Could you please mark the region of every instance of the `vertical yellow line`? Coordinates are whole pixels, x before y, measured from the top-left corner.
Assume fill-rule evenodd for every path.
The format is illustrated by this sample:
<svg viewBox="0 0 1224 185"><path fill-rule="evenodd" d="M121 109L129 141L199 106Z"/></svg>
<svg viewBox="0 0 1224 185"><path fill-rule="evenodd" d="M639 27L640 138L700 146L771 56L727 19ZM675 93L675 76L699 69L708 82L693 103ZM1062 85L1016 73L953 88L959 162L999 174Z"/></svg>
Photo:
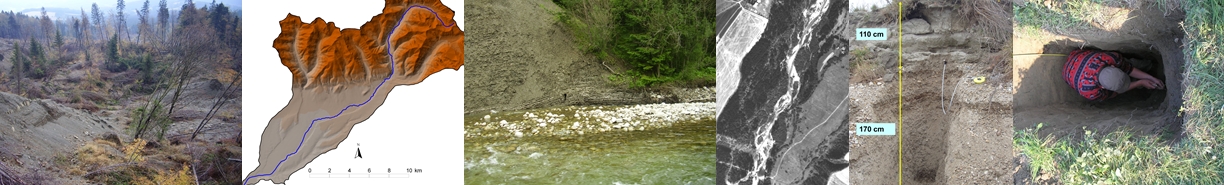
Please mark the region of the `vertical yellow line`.
<svg viewBox="0 0 1224 185"><path fill-rule="evenodd" d="M902 162L902 139L903 135L902 128L902 86L903 82L902 73L903 67L902 62L902 23L902 11L903 7L901 1L898 1L898 19L896 20L898 24L898 72L898 121L897 125L898 131L897 130L898 142L898 185L902 184L903 175L902 170L903 163Z"/></svg>

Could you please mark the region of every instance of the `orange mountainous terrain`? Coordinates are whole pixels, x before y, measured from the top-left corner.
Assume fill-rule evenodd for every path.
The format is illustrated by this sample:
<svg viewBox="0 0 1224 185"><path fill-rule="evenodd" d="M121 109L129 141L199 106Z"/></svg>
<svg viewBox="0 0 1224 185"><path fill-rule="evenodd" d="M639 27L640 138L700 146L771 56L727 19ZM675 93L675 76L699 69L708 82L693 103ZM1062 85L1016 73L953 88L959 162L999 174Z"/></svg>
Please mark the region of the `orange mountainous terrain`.
<svg viewBox="0 0 1224 185"><path fill-rule="evenodd" d="M318 17L309 23L303 23L300 17L290 14L280 22L282 33L274 40L273 47L277 49L283 64L290 69L293 76L293 88L333 87L339 84L380 80L387 77L391 71L386 47L392 47L391 53L395 56L394 69L398 77L408 77L409 85L443 69L456 69L463 64L463 33L458 27L443 25L437 18L442 17L447 25L453 25L454 12L437 1L419 0L392 1L388 0L382 14L376 15L359 29L346 28L342 30ZM408 8L414 5L429 7L436 12L437 16L428 10L419 8ZM401 16L404 17L397 30L393 30ZM405 9L409 9L407 16L403 16ZM394 33L390 37L388 45L388 33Z"/></svg>
<svg viewBox="0 0 1224 185"><path fill-rule="evenodd" d="M259 144L258 166L246 176L243 184L252 184L266 179L278 184L284 183L294 171L298 171L322 154L335 149L347 138L355 125L368 119L384 102L392 89L401 85L415 85L427 77L444 69L458 70L464 63L464 33L453 19L455 12L436 0L387 0L384 10L358 29L339 29L332 23L319 19L306 24L297 16L290 14L280 22L282 33L272 42L283 63L293 75L292 96L288 104L272 118L264 129Z"/></svg>

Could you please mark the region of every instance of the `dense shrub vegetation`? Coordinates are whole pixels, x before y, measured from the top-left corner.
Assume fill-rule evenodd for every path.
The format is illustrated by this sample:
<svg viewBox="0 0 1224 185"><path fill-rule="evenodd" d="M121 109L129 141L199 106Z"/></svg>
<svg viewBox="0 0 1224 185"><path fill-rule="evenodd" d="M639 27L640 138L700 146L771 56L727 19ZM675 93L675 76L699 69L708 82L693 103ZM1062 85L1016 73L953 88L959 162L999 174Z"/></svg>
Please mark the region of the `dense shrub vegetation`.
<svg viewBox="0 0 1224 185"><path fill-rule="evenodd" d="M554 16L573 33L583 50L598 57L602 60L618 60L624 62L628 70L616 76L611 77L612 80L625 83L632 87L649 87L667 84L683 86L704 86L713 85L715 75L714 4L713 0L683 0L673 1L651 0L595 0L591 1L573 0L553 0L566 11L554 12Z"/></svg>

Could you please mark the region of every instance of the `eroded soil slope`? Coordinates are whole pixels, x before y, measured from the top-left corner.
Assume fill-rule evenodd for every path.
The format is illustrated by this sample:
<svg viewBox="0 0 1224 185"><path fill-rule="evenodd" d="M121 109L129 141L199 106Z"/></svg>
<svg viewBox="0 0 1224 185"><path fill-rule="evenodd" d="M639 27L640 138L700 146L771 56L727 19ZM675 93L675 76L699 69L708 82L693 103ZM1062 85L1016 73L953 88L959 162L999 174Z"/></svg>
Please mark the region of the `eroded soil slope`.
<svg viewBox="0 0 1224 185"><path fill-rule="evenodd" d="M104 135L121 135L123 126L113 122L109 123L104 118L61 105L50 100L29 99L5 92L0 92L0 119L0 153L0 171L6 173L29 183L42 183L34 180L43 180L55 184L68 184L87 183L86 179L67 174L68 169L56 164L61 160L76 160L69 157L77 147L96 138L100 138Z"/></svg>
<svg viewBox="0 0 1224 185"><path fill-rule="evenodd" d="M586 54L576 42L573 35L549 11L563 11L550 0L530 0L512 1L490 0L465 0L465 8L472 9L465 15L466 21L472 23L465 57L467 70L464 77L464 108L467 115L487 113L491 111L520 110L571 105L623 105L657 103L714 102L714 88L664 88L640 90L630 89L625 85L610 83L608 77L616 73L624 73L626 68L613 59L602 60Z"/></svg>

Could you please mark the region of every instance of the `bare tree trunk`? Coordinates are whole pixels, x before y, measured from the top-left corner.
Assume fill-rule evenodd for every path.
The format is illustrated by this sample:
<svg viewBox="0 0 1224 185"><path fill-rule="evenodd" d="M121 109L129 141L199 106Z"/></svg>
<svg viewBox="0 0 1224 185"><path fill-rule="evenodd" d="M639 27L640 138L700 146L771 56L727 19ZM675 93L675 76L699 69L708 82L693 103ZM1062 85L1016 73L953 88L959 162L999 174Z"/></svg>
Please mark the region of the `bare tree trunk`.
<svg viewBox="0 0 1224 185"><path fill-rule="evenodd" d="M143 107L145 108L145 112L140 117L141 120L137 122L136 133L134 134L134 138L141 138L144 132L148 127L149 122L151 121L155 114L157 105L153 102L156 102L156 104L160 104L160 100L165 96L166 92L163 91L161 95L158 96L153 100L148 101ZM155 94L160 88L154 90Z"/></svg>
<svg viewBox="0 0 1224 185"><path fill-rule="evenodd" d="M163 90L161 87L164 82L160 82L155 84L155 88L152 94L158 94L159 90L162 94L154 96L156 97L149 101L143 106L146 111L139 119L141 120L137 122L137 131L133 138L141 138L145 130L147 130L149 124L153 121L155 121L154 118L157 114L158 106L168 93L167 90Z"/></svg>
<svg viewBox="0 0 1224 185"><path fill-rule="evenodd" d="M186 66L189 66L185 60L180 60L180 69L177 75L177 80L174 94L171 100L169 109L167 109L166 116L167 118L171 117L173 113L181 95L183 87L187 79L190 78L190 72L192 69ZM160 137L165 132L165 128L163 126L159 132Z"/></svg>

